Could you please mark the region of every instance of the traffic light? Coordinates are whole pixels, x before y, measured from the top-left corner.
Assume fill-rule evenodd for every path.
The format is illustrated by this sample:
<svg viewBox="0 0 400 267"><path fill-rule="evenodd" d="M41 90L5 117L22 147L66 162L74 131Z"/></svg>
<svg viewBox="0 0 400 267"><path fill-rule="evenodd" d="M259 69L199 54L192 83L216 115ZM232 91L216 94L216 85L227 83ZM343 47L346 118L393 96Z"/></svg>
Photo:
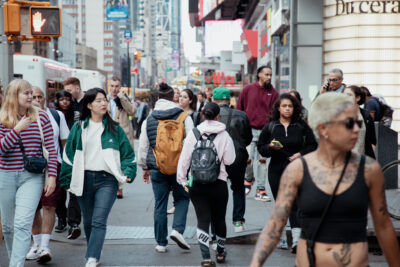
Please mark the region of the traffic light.
<svg viewBox="0 0 400 267"><path fill-rule="evenodd" d="M14 3L10 3L6 2L5 4L4 2L4 27L5 35L19 35L21 31L20 14L20 7L18 4Z"/></svg>
<svg viewBox="0 0 400 267"><path fill-rule="evenodd" d="M134 53L134 62L137 63L141 60L142 53L140 52L142 51L136 50Z"/></svg>
<svg viewBox="0 0 400 267"><path fill-rule="evenodd" d="M30 24L30 32L33 37L60 37L62 33L61 12L60 7L44 7L32 6L29 8Z"/></svg>

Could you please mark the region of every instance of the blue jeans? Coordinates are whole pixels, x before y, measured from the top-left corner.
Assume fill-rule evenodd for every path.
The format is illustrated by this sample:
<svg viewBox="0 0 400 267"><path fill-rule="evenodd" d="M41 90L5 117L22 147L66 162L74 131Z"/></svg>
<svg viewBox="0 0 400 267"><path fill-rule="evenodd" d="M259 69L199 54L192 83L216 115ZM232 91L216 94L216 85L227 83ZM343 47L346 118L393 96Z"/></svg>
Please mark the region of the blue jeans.
<svg viewBox="0 0 400 267"><path fill-rule="evenodd" d="M155 198L154 217L154 225L155 237L158 244L162 246L166 246L168 242L167 239L168 232L167 225L167 208L170 189L172 186L175 209L172 228L182 234L184 233L185 228L189 202L189 195L180 184L177 183L176 179L176 175L166 175L157 170L151 170L151 182Z"/></svg>
<svg viewBox="0 0 400 267"><path fill-rule="evenodd" d="M30 246L31 238L31 233L34 216L43 190L43 174L34 174L23 170L19 171L8 171L0 170L0 212L5 243L10 261L9 267L23 267L25 262L25 258Z"/></svg>
<svg viewBox="0 0 400 267"><path fill-rule="evenodd" d="M83 221L87 244L86 258L94 257L98 260L100 259L101 252L105 239L108 216L115 201L118 188L118 183L114 176L108 173L101 171L85 171L83 193L81 197L77 197L83 216Z"/></svg>

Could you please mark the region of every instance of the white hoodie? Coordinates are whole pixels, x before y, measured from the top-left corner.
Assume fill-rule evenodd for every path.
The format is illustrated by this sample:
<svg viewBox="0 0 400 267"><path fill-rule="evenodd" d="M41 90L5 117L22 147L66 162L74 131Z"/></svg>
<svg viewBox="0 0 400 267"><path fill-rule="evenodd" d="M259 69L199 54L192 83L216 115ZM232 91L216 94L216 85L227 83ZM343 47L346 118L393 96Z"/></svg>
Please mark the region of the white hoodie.
<svg viewBox="0 0 400 267"><path fill-rule="evenodd" d="M206 120L197 127L201 134L205 133L209 135L210 134L217 133L217 135L213 141L217 151L219 158L221 162L220 171L218 179L225 181L227 181L228 175L226 171L225 165L231 165L234 161L236 157L235 153L234 144L230 136L226 130L225 132L226 127L223 123L213 120ZM177 173L177 182L182 185L186 185L187 173L189 168L190 168L192 153L197 140L192 130L185 140L183 148L179 159Z"/></svg>

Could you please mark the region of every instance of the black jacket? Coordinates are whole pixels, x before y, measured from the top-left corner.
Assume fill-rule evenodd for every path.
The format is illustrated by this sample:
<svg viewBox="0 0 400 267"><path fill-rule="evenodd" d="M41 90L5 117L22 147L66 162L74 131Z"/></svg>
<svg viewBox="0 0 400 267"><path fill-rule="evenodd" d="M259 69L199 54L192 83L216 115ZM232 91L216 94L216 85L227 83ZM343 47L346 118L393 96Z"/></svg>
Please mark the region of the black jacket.
<svg viewBox="0 0 400 267"><path fill-rule="evenodd" d="M360 112L363 118L364 122L366 126L365 145L365 147L364 154L371 157L375 159L375 156L372 145L376 145L376 139L374 121L367 111L364 109L360 108Z"/></svg>
<svg viewBox="0 0 400 267"><path fill-rule="evenodd" d="M235 162L231 165L242 165L246 163L248 158L248 153L246 148L251 142L253 137L251 127L248 119L246 113L235 109L231 109L228 105L220 105L220 119L219 121L225 124L227 132L228 132L233 140L235 148L236 157ZM229 117L229 113L231 113L231 117L230 126L227 125Z"/></svg>
<svg viewBox="0 0 400 267"><path fill-rule="evenodd" d="M289 157L296 153L300 152L301 155L304 155L315 150L318 146L314 135L310 127L303 120L290 123L286 131L284 126L278 121L272 121L265 125L260 135L259 140L257 145L259 153L264 157L271 157L270 167L277 163L277 165L287 165L289 162ZM279 150L270 149L269 145L273 139L280 141L284 147Z"/></svg>

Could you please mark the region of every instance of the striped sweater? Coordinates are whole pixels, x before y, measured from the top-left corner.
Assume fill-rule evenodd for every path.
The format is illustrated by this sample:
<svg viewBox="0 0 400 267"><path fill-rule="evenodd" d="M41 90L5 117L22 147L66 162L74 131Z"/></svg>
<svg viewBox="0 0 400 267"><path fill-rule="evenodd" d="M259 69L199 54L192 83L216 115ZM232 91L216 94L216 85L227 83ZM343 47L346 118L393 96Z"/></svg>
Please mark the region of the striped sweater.
<svg viewBox="0 0 400 267"><path fill-rule="evenodd" d="M42 156L42 144L39 127L38 126L37 121L31 123L28 129L21 131L19 135L14 129L5 128L3 124L0 121L0 170L23 170L24 168L23 156L19 146L18 140L20 137L24 146L26 155L29 157L37 157ZM49 154L48 163L48 172L49 176L57 177L57 156L54 144L53 131L48 115L44 111L39 111L39 115L44 137L44 145Z"/></svg>

